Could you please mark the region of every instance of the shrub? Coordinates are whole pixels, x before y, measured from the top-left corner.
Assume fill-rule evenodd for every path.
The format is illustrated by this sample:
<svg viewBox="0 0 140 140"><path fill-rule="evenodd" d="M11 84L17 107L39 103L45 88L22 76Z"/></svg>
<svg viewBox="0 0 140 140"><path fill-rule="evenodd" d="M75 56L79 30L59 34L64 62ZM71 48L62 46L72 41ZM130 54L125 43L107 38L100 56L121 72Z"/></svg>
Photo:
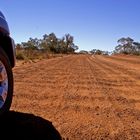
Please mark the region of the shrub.
<svg viewBox="0 0 140 140"><path fill-rule="evenodd" d="M17 52L16 53L16 59L21 60L26 60L27 58L24 53L25 52L19 51Z"/></svg>

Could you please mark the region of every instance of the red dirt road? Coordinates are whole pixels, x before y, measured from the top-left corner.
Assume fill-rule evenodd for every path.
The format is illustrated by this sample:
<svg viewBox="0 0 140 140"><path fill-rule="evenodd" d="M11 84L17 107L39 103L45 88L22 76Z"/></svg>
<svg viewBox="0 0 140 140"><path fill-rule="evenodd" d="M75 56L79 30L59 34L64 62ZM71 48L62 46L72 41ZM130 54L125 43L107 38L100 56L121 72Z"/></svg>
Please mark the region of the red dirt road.
<svg viewBox="0 0 140 140"><path fill-rule="evenodd" d="M62 137L72 140L86 140L95 139L99 140L103 139L108 140L126 140L124 139L136 140L140 140L140 57L128 56L96 56L74 55L45 60L34 63L21 65L17 65L14 69L15 85L13 102L12 105L11 110L22 112L31 113L35 115L40 116L47 120L52 121L54 126L60 133Z"/></svg>

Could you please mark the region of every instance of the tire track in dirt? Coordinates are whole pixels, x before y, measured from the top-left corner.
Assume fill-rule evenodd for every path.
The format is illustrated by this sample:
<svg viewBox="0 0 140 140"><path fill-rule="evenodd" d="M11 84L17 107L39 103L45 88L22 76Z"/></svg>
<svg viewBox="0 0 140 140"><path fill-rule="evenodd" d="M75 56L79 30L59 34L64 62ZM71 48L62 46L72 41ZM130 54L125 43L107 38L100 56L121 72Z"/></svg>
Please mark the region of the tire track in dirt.
<svg viewBox="0 0 140 140"><path fill-rule="evenodd" d="M129 60L127 64L125 62L125 64L122 62L111 60L110 62L107 58L106 60L106 57L100 56L96 56L97 60L96 58L96 61L101 61L102 63L103 64L112 68L113 69L114 67L114 71L117 71L121 72L127 76L129 76L130 78L130 76L135 79L139 79L140 77L140 72L137 70L140 70L138 66L138 69L135 68L136 65L131 66L131 63L130 65Z"/></svg>
<svg viewBox="0 0 140 140"><path fill-rule="evenodd" d="M113 124L111 126L111 130L112 128L114 132L119 130L121 127L121 132L124 128L124 126L130 129L130 130L134 128L134 125L132 128L130 121L129 123L125 121L121 118L119 118L118 114L122 113L123 111L123 115L128 111L132 112L132 109L134 112L134 104L132 99L132 101L125 98L121 96L119 92L115 90L111 89L109 89L109 86L105 84L103 84L101 87L101 93L105 94L105 99L107 99L109 103L110 101L112 105L111 108L105 108L105 110L102 110L102 114L105 114L104 118L111 116L114 116L114 119L112 120L116 120L113 122L108 124ZM104 79L103 77L104 83L109 80L113 81L112 80L113 77L109 77L110 72L107 71L110 70L115 67L112 66L111 68L105 66L99 63L103 63L104 62L97 63L96 64L97 60L96 58L94 62L91 58L90 60L95 63L91 63L94 67L98 67L100 71L99 71L98 75L95 76L100 77L100 75L104 75ZM137 121L135 120L139 118L138 117L139 113L138 114L133 116L135 119L132 119L131 122L135 122ZM114 127L116 126L115 123L118 122L120 123L119 127ZM101 129L105 128L105 127L107 124L105 124L105 126L99 128ZM98 79L98 83L100 84L101 79ZM130 117L130 114L133 115L130 113L127 117ZM95 72L95 69L92 71ZM115 80L114 78L113 82ZM112 86L111 83L110 86ZM99 133L100 131L100 130L98 131ZM100 132L99 134L101 136ZM117 72L116 75L117 77ZM129 76L128 79L129 81ZM103 125L103 120L102 123ZM127 133L129 132L128 130ZM104 68L104 72L103 70ZM109 129L109 126L108 127Z"/></svg>
<svg viewBox="0 0 140 140"><path fill-rule="evenodd" d="M100 91L102 94L102 95L106 101L107 102L111 104L110 106L106 107L105 106L100 109L100 113L103 118L107 118L105 120L101 118L102 122L100 123L100 127L95 136L95 138L99 137L101 138L105 136L103 135L107 135L107 138L109 133L108 130L111 129L112 131L116 131L118 128L119 127L115 127L115 122L119 122L121 125L125 125L121 120L121 119L117 117L115 113L114 113L116 109L116 103L117 105L116 99L121 97L119 95L115 95L114 92L113 93L111 89L109 89L109 83L107 87L106 85L105 83L108 81L106 80L113 80L107 75L110 74L106 72L106 69L103 69L99 64L91 62L91 58L89 63L93 66L98 68L98 75L95 76L97 77L101 77L99 76L104 75L104 78L97 79L97 82L100 86ZM113 119L114 118L112 122L110 124L109 118L110 120L110 115ZM105 134L103 133L102 135L101 131L102 132L105 127L106 129L106 131L104 130L106 132ZM124 104L120 104L121 107ZM93 71L94 74L95 70L95 68ZM111 83L110 81L110 86L112 86ZM112 107L113 109L113 110L111 109ZM109 127L108 125L109 123ZM107 129L106 127L107 125Z"/></svg>
<svg viewBox="0 0 140 140"><path fill-rule="evenodd" d="M139 73L138 68L136 71L133 67L133 70L130 66L130 68L125 66L122 64L114 63L114 60L113 62L111 61L107 61L105 58L101 57L97 57L96 60L96 64L97 62L100 66L101 64L101 67L108 70L109 72L110 70L110 75L112 76L113 74L116 75L116 79L119 79L120 82L118 83L121 83L124 88L127 87L127 89L131 90L135 88L136 90L140 85L140 81L139 83L140 75L140 71Z"/></svg>
<svg viewBox="0 0 140 140"><path fill-rule="evenodd" d="M101 55L101 60L99 56L98 55L98 59L96 56L96 63L97 63L103 68L101 69L105 69L106 73L108 69L108 73L112 76L110 77L113 77L116 81L117 82L121 84L117 86L117 88L114 87L116 86L111 86L117 90L120 89L120 92L127 94L127 98L128 96L128 94L134 94L139 96L139 90L140 84L139 80L140 74L138 69L136 70L134 65L134 68L132 70L132 71L135 76L134 76L128 72L129 73L123 72L128 69L129 69L129 64L128 66L127 64L128 67L125 69L126 68L122 66L124 65L119 63L119 68L118 69L115 67L118 67L118 64L117 64L113 62L112 64L112 60L110 63L110 61L106 61L106 56L104 59ZM114 77L115 75L116 77L116 78ZM105 60L105 64L104 62ZM108 78L107 80L109 80Z"/></svg>
<svg viewBox="0 0 140 140"><path fill-rule="evenodd" d="M124 62L128 64L128 63L131 64L136 64L134 65L139 64L140 64L140 57L138 56L129 56L126 55L122 56L105 56L105 58L112 59L118 61Z"/></svg>
<svg viewBox="0 0 140 140"><path fill-rule="evenodd" d="M57 68L57 66L62 65L62 67L64 66L63 65L67 66L65 67L63 68L65 69L67 69L66 67L68 67L69 67L70 63L69 65L66 65L65 64L66 63L64 58L61 62L60 64L57 58L58 63L56 62L54 66L50 65L51 62L49 60L49 63L45 61L46 62L42 62L38 64L40 65L36 64L31 65L33 66L28 67L23 67L21 74L21 75L25 75L24 76L21 82L19 75L16 75L15 73L15 79L16 79L15 82L19 83L19 85L23 83L24 82L26 86L29 86L37 88L45 88L47 85L47 88L51 88L49 89L55 88L55 84L60 83L60 80L64 78L65 80L64 76L68 77L66 76L70 75L68 73L64 74L63 73L63 69L62 70L60 66L60 68ZM71 57L69 57L68 61L71 60ZM55 61L57 60L52 60L52 64ZM17 80L19 77L20 82L17 81ZM31 69L29 68L31 67L33 68ZM23 93L24 95L26 94L24 93ZM29 69L30 69L30 71L28 70ZM34 79L33 81L31 80ZM64 84L63 82L62 85ZM17 76L18 78L16 78ZM39 96L38 94L37 96Z"/></svg>
<svg viewBox="0 0 140 140"><path fill-rule="evenodd" d="M134 87L135 85L136 87L135 79L130 77L130 75L128 74L124 74L122 70L121 72L121 69L115 69L115 67L117 67L112 64L107 64L97 58L90 57L89 59L91 59L91 60L94 64L98 66L98 69L103 71L105 75L106 73L108 77L109 78L103 79L103 83L107 85L105 86L112 86L114 89L114 87L118 88L124 86L124 87L129 86L130 86L130 85ZM113 75L113 79L111 78ZM105 81L107 82L104 82Z"/></svg>
<svg viewBox="0 0 140 140"><path fill-rule="evenodd" d="M127 94L127 98L129 93L130 94L134 95L134 94L139 96L139 91L140 83L139 78L140 80L140 73L139 69L140 67L139 67L136 65L135 64L132 68L131 65L131 64L124 65L124 63L113 61L112 60L110 61L107 60L106 57L98 56L98 59L96 56L96 62L101 63L101 66L102 64L104 68L115 69L114 71L116 72L115 74L119 77L115 78L118 79L122 81L122 83L120 83L124 86L119 88L121 89L121 93L123 89L124 90L123 93L125 92ZM117 87L117 91L118 89L119 87ZM113 73L112 71L111 76ZM137 70L136 68L137 66Z"/></svg>

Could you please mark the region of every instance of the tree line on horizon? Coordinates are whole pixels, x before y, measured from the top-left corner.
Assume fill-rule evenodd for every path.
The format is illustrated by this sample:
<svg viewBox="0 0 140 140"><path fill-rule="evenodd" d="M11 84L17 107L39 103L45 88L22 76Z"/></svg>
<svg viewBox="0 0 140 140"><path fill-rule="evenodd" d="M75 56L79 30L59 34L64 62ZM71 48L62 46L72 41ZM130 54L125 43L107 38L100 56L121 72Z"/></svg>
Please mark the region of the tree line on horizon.
<svg viewBox="0 0 140 140"><path fill-rule="evenodd" d="M33 59L38 57L39 58L46 57L47 55L47 57L51 54L71 54L75 53L75 51L79 49L79 47L78 46L74 44L74 37L69 34L65 34L62 38L58 38L54 33L49 33L51 34L45 34L42 39L34 38L28 38L30 39L26 42L21 42L20 44L16 44L16 55L17 59L27 59L25 58ZM98 49L93 49L90 51L82 50L76 53L80 54L88 54L101 55L120 54L127 54L136 55L140 55L140 44L139 42L135 42L132 38L128 37L123 37L117 40L118 45L115 47L113 52L105 51Z"/></svg>
<svg viewBox="0 0 140 140"><path fill-rule="evenodd" d="M42 39L34 38L28 38L30 39L26 42L23 42L16 44L16 53L17 59L24 59L24 57L32 57L36 55L38 55L38 53L43 54L70 54L75 52L79 48L78 46L74 44L74 38L73 36L69 34L65 34L62 38L58 38L55 34L56 33L51 33L49 34L45 34Z"/></svg>
<svg viewBox="0 0 140 140"><path fill-rule="evenodd" d="M128 55L126 54L130 55L128 54L133 55L140 55L140 44L139 42L135 42L132 38L128 37L124 38L126 37L121 37L123 38L118 39L117 43L119 44L115 47L113 52L105 51L98 49L93 49L90 51L82 50L78 53L87 54L102 55L107 55L114 54L112 55L117 54L124 54Z"/></svg>
<svg viewBox="0 0 140 140"><path fill-rule="evenodd" d="M81 50L80 49L79 54L88 54L101 55L109 55L111 53L109 51L105 51L98 49L92 49L91 51Z"/></svg>

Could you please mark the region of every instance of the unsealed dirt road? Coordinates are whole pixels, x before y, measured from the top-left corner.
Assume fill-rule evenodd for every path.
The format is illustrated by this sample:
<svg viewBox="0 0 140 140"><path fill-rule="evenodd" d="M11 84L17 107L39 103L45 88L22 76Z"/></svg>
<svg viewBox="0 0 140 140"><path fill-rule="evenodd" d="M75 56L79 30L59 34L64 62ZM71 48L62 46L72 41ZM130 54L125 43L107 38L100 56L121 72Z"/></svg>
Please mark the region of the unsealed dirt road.
<svg viewBox="0 0 140 140"><path fill-rule="evenodd" d="M128 56L95 56L73 55L41 61L35 63L18 65L14 68L15 85L13 102L12 105L11 110L34 114L52 122L63 138L69 138L69 140L105 140L124 140L128 139L133 140L140 140L140 57Z"/></svg>

